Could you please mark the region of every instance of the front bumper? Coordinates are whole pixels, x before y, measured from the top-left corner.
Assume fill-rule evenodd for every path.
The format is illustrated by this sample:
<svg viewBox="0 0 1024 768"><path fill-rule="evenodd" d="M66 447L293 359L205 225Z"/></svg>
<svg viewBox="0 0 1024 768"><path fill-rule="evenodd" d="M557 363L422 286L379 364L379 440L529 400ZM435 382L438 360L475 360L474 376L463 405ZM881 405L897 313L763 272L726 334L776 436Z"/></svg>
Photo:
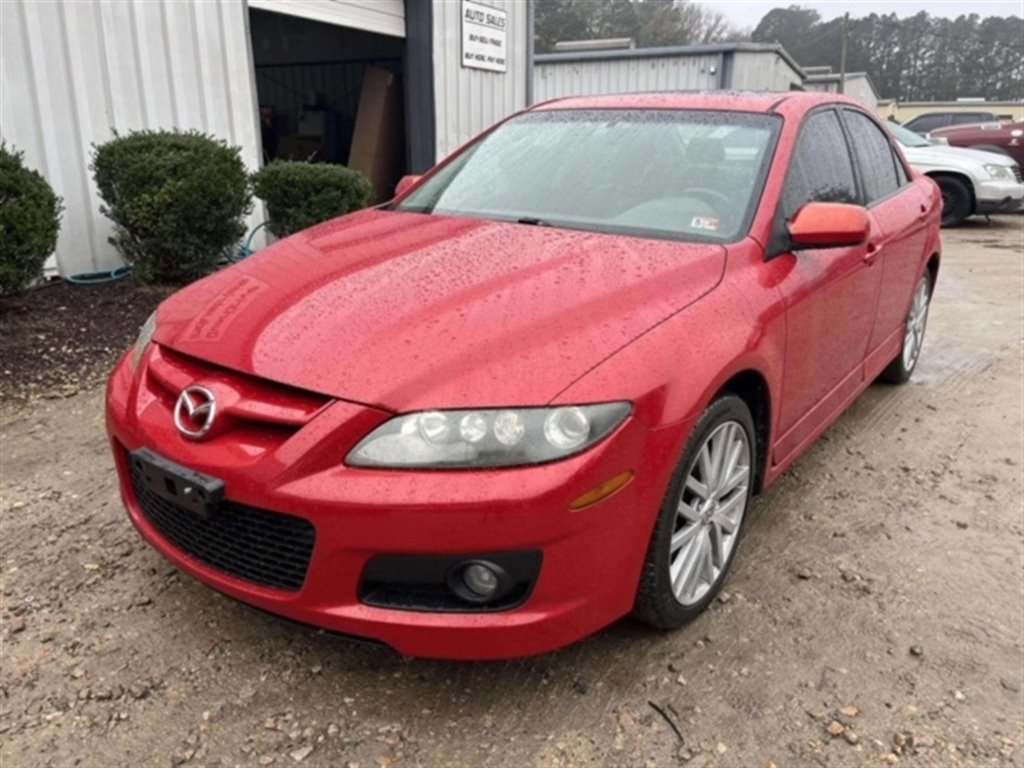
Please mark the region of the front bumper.
<svg viewBox="0 0 1024 768"><path fill-rule="evenodd" d="M631 418L609 438L585 454L555 464L497 471L390 471L349 468L340 463L350 448L388 414L344 401L331 401L305 426L291 433L240 426L202 442L187 441L175 430L169 402L153 393L146 370L134 376L127 355L112 374L107 393L107 422L124 502L133 523L152 546L183 570L213 588L256 607L307 624L384 643L409 656L468 659L523 657L559 648L603 628L631 611L654 521L688 423L653 431ZM298 591L286 592L235 578L186 554L161 535L141 509L131 484L126 452L146 447L177 463L225 481L229 501L300 518L314 525L316 538L304 583ZM543 553L539 575L524 603L504 611L460 613L398 610L361 603L359 586L370 559L383 555L472 555L530 550ZM619 492L586 509L570 512L569 503L597 485L629 469L635 479Z"/></svg>
<svg viewBox="0 0 1024 768"><path fill-rule="evenodd" d="M976 207L976 213L987 214L1014 211L1024 206L1024 183L1006 179L994 179L976 183L975 187Z"/></svg>

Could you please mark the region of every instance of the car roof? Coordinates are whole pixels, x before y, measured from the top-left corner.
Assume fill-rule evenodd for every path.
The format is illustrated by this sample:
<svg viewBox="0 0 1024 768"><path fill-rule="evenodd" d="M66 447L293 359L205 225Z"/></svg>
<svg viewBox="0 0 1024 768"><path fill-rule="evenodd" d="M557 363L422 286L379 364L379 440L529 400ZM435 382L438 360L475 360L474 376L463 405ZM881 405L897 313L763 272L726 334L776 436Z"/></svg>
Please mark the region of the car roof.
<svg viewBox="0 0 1024 768"><path fill-rule="evenodd" d="M822 104L837 103L849 104L863 109L863 105L846 97L831 93L794 91L788 92L697 91L681 92L658 92L568 97L550 100L532 107L530 111L605 109L678 109L747 112L783 112L789 114L799 114Z"/></svg>

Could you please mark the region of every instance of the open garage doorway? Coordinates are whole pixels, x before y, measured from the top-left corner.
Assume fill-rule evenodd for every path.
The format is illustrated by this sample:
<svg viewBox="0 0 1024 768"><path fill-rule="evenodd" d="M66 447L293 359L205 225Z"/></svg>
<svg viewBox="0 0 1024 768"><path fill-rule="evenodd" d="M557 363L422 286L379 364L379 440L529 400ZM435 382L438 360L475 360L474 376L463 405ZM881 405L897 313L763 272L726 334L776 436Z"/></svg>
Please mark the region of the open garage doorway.
<svg viewBox="0 0 1024 768"><path fill-rule="evenodd" d="M249 15L264 164L277 159L342 164L364 173L372 180L379 200L389 198L398 179L406 172L408 157L404 113L405 38L252 8Z"/></svg>

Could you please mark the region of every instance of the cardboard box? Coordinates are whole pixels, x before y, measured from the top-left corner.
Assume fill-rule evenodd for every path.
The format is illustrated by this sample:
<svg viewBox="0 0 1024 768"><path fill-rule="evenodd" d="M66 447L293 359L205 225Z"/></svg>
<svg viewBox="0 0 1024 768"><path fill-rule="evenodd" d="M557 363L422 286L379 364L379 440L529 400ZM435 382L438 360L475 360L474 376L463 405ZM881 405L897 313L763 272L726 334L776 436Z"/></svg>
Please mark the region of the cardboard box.
<svg viewBox="0 0 1024 768"><path fill-rule="evenodd" d="M377 201L385 201L394 196L394 190L404 168L404 128L400 82L395 74L381 68L369 67L364 77L349 156L348 167L366 174L375 189Z"/></svg>

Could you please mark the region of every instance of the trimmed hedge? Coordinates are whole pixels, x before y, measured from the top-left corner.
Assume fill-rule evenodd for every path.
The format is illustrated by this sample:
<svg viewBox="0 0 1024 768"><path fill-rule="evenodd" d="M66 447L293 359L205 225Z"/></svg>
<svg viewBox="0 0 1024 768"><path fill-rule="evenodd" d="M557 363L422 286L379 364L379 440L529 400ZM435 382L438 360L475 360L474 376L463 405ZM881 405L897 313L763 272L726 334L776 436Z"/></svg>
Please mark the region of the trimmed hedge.
<svg viewBox="0 0 1024 768"><path fill-rule="evenodd" d="M363 174L338 165L305 162L275 161L253 174L252 181L255 195L267 203L268 228L276 237L285 237L319 223L366 207L373 199L373 186Z"/></svg>
<svg viewBox="0 0 1024 768"><path fill-rule="evenodd" d="M244 217L253 209L248 177L238 149L198 131L136 131L95 147L91 169L104 204L100 211L114 222L115 234L110 241L133 268L135 276L144 283L184 284L211 272L223 255L245 235Z"/></svg>
<svg viewBox="0 0 1024 768"><path fill-rule="evenodd" d="M55 248L60 225L61 202L45 179L37 171L24 167L23 154L7 147L5 143L0 143L0 294L8 294L20 291L41 275L44 263Z"/></svg>

